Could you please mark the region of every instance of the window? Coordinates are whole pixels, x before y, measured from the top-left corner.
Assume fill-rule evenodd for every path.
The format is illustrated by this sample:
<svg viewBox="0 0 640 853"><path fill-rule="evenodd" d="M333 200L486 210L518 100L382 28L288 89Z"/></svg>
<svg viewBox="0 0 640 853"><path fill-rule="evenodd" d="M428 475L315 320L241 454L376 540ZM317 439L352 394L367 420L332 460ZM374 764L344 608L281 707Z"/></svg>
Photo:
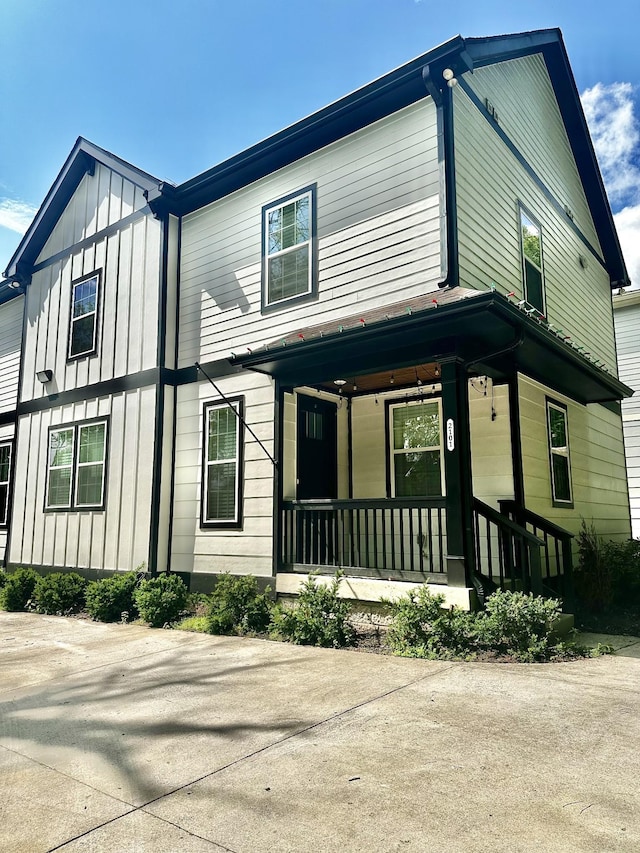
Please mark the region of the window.
<svg viewBox="0 0 640 853"><path fill-rule="evenodd" d="M421 401L389 405L389 421L391 464L391 497L412 497L439 496L443 494L441 455L442 451L440 404L438 400L425 402Z"/></svg>
<svg viewBox="0 0 640 853"><path fill-rule="evenodd" d="M520 208L521 245L523 269L525 299L541 313L545 314L544 295L544 283L542 261L541 227L524 209Z"/></svg>
<svg viewBox="0 0 640 853"><path fill-rule="evenodd" d="M8 522L8 513L9 493L11 462L12 447L11 443L0 443L0 526L6 526Z"/></svg>
<svg viewBox="0 0 640 853"><path fill-rule="evenodd" d="M243 436L242 425L243 399L229 400L231 406L225 403L205 405L204 414L202 526L241 527L242 501L241 481Z"/></svg>
<svg viewBox="0 0 640 853"><path fill-rule="evenodd" d="M263 310L313 297L316 291L315 232L315 185L263 208Z"/></svg>
<svg viewBox="0 0 640 853"><path fill-rule="evenodd" d="M547 399L547 415L550 457L550 465L552 496L553 504L572 505L571 472L568 433L567 411L565 407Z"/></svg>
<svg viewBox="0 0 640 853"><path fill-rule="evenodd" d="M95 272L89 276L72 283L70 328L68 358L73 359L89 355L96 352L97 344L97 320L100 284L100 272Z"/></svg>
<svg viewBox="0 0 640 853"><path fill-rule="evenodd" d="M49 510L78 509L104 509L107 429L107 420L102 420L72 426L49 429L47 484L45 508Z"/></svg>

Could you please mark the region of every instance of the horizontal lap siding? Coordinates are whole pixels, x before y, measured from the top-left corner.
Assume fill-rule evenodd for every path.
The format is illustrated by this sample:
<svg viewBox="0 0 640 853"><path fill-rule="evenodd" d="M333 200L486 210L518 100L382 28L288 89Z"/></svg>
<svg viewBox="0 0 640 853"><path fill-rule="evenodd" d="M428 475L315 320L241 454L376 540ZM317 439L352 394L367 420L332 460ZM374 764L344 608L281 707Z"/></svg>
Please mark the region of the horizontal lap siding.
<svg viewBox="0 0 640 853"><path fill-rule="evenodd" d="M518 205L521 201L541 223L547 317L616 373L616 364L609 276L572 229L566 218L558 212L460 86L455 91L455 131L458 225L461 285L487 289L493 282L502 293L514 291L520 299L523 294ZM489 69L481 69L465 78L483 102L487 95L498 111L500 125L560 204L571 207L578 227L599 252L599 244L546 73L526 60L514 60ZM580 267L580 254L587 258L587 269Z"/></svg>
<svg viewBox="0 0 640 853"><path fill-rule="evenodd" d="M9 560L12 564L53 566L69 568L92 568L98 570L132 570L148 560L156 388L152 386L124 393L81 402L21 417L18 426L15 487ZM44 512L47 465L48 427L77 423L78 421L110 415L108 442L105 511Z"/></svg>
<svg viewBox="0 0 640 853"><path fill-rule="evenodd" d="M526 507L577 534L583 517L589 524L592 520L597 530L602 535L622 538L629 535L629 509L627 493L621 417L597 404L582 406L547 389L533 381L520 377L520 415ZM567 406L569 441L574 508L552 507L550 466L546 419L546 396Z"/></svg>
<svg viewBox="0 0 640 853"><path fill-rule="evenodd" d="M16 407L18 395L18 389L24 303L24 297L20 296L0 306L0 413L13 411Z"/></svg>
<svg viewBox="0 0 640 853"><path fill-rule="evenodd" d="M178 387L176 398L176 439L171 570L210 573L227 572L268 576L272 575L273 477L272 464L253 436L246 429L244 433L244 467L243 530L200 529L200 498L201 494L203 407L207 402L220 402L220 397L207 382ZM245 396L245 420L270 453L274 455L274 395L271 381L264 376L248 373L214 380L226 397Z"/></svg>
<svg viewBox="0 0 640 853"><path fill-rule="evenodd" d="M490 378L481 386L476 378L469 386L469 397L473 492L474 496L497 509L500 499L513 499L514 493L513 466L511 452L511 441L508 387L504 385L493 387Z"/></svg>
<svg viewBox="0 0 640 853"><path fill-rule="evenodd" d="M180 297L180 365L228 356L230 351L264 342L299 327L389 303L434 289L441 277L439 177L435 109L428 99L303 159L183 219ZM288 308L261 316L261 207L312 183L317 183L317 219L319 266L318 301Z"/></svg>
<svg viewBox="0 0 640 853"><path fill-rule="evenodd" d="M149 215L130 224L113 234L77 251L35 273L27 294L27 330L24 351L23 401L152 368L156 365L157 351L161 225ZM97 355L67 362L72 281L97 269L102 269L98 332ZM52 369L54 376L53 382L44 387L34 376L41 369Z"/></svg>

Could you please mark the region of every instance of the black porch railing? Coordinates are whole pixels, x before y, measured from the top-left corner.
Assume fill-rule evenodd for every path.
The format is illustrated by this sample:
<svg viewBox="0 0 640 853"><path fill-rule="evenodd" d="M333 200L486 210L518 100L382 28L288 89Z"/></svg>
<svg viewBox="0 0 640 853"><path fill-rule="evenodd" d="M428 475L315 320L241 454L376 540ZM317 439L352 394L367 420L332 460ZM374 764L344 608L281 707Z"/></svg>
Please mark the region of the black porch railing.
<svg viewBox="0 0 640 853"><path fill-rule="evenodd" d="M491 584L501 589L518 590L536 595L543 594L541 563L541 551L544 541L505 515L475 498L473 511L476 571Z"/></svg>
<svg viewBox="0 0 640 853"><path fill-rule="evenodd" d="M299 567L344 568L355 574L365 572L392 576L407 573L420 573L432 576L432 580L446 581L446 552L445 499L441 497L432 498L364 500L318 500L288 501L283 503L282 558L285 570Z"/></svg>
<svg viewBox="0 0 640 853"><path fill-rule="evenodd" d="M504 500L500 502L500 512L542 540L541 561L541 572L543 588L543 594L562 597L565 610L572 610L574 601L572 544L573 534L541 516L534 513L512 500Z"/></svg>

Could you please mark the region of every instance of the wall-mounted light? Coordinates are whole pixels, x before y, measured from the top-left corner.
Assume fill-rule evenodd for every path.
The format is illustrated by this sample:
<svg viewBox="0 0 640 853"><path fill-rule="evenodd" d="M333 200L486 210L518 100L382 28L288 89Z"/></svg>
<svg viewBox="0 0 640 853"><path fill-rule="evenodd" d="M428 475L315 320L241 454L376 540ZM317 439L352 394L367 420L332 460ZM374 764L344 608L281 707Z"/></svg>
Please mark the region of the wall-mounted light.
<svg viewBox="0 0 640 853"><path fill-rule="evenodd" d="M453 70L449 68L445 68L442 73L443 78L446 82L448 87L452 88L457 85L457 80Z"/></svg>
<svg viewBox="0 0 640 853"><path fill-rule="evenodd" d="M36 376L39 382L45 384L51 381L53 377L53 371L50 369L44 369L36 372Z"/></svg>

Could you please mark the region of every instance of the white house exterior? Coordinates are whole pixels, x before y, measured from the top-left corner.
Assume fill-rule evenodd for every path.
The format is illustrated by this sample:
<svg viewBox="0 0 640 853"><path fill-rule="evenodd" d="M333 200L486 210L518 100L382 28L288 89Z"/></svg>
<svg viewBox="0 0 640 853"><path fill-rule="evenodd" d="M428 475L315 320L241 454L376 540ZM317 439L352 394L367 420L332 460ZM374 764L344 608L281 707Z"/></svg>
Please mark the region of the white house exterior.
<svg viewBox="0 0 640 853"><path fill-rule="evenodd" d="M618 379L610 292L628 278L560 33L549 31L482 39L454 39L178 187L161 182L80 139L5 274L24 305L19 398L15 410L15 465L6 563L102 572L146 566L184 573L194 588L208 588L222 571L274 579L278 592L294 592L309 571L346 572L348 594L372 599L410 582L430 581L466 607L477 591L499 585L570 594L570 539L585 516L609 537L629 536L629 511L619 402L630 390Z"/></svg>
<svg viewBox="0 0 640 853"><path fill-rule="evenodd" d="M636 392L640 392L640 290L633 290L614 296L613 302L620 378ZM632 531L633 538L640 538L640 395L622 401L622 412L629 490Z"/></svg>

